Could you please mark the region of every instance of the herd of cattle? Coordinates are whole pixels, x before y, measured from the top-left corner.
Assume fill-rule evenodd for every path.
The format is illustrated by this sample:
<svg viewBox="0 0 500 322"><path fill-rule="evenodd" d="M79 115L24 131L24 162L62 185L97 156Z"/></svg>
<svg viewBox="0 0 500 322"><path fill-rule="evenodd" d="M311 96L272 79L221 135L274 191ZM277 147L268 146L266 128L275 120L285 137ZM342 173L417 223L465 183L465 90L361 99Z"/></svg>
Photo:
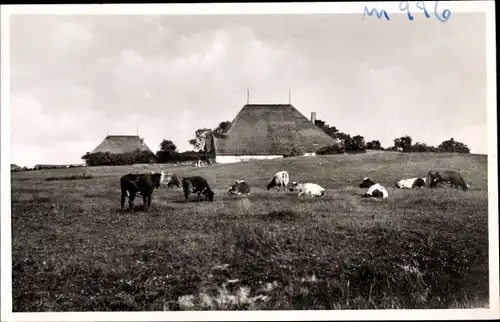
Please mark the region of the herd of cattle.
<svg viewBox="0 0 500 322"><path fill-rule="evenodd" d="M182 178L175 174L167 174L162 171L160 172L154 172L138 174L129 174L122 176L120 180L121 186L121 211L123 211L126 198L128 198L130 211L133 212L133 204L135 197L142 196L144 205L148 210L151 204L151 199L154 189L162 186L173 187L182 187L186 202L190 194L197 193L199 202L203 193L206 200L213 201L215 193L210 187L207 181L202 176L191 176ZM401 189L410 188L436 187L441 183L448 183L456 189L460 188L466 192L469 187L459 172L455 171L429 171L427 177L420 177L400 180L394 185ZM298 196L304 195L320 198L326 196L326 189L314 183L303 183L293 182L289 187L289 173L286 171L280 171L275 174L267 185L267 190L274 188L284 191L298 192ZM387 198L389 194L385 188L381 184L374 182L366 176L358 187L367 189L366 193L361 197L380 198ZM245 180L236 180L229 188L228 194L239 195L250 194L250 188Z"/></svg>

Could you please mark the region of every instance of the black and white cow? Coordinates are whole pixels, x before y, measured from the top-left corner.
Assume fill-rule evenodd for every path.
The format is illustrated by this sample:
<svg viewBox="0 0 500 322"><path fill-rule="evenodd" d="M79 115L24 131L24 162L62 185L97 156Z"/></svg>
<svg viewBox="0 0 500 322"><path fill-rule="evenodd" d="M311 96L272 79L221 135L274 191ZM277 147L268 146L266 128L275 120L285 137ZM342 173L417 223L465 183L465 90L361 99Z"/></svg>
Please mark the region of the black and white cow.
<svg viewBox="0 0 500 322"><path fill-rule="evenodd" d="M232 184L229 189L229 193L235 195L241 195L250 194L250 188L246 181L244 180L236 180L235 183Z"/></svg>
<svg viewBox="0 0 500 322"><path fill-rule="evenodd" d="M169 173L165 175L164 176L162 180L162 184L165 185L170 188L173 187L181 187L181 179L178 175L170 173Z"/></svg>
<svg viewBox="0 0 500 322"><path fill-rule="evenodd" d="M414 177L416 178L404 179L400 180L396 183L396 187L402 189L422 188L426 186L427 178L426 178Z"/></svg>
<svg viewBox="0 0 500 322"><path fill-rule="evenodd" d="M298 195L299 197L302 195L317 197L321 198L325 196L326 194L326 190L322 187L317 184L311 183L303 183L293 182L289 190L292 192L295 191L299 191Z"/></svg>
<svg viewBox="0 0 500 322"><path fill-rule="evenodd" d="M381 185L370 180L369 177L365 177L363 181L359 186L361 188L368 188L367 192L361 197L363 197L386 198L388 197L388 193L386 189Z"/></svg>
<svg viewBox="0 0 500 322"><path fill-rule="evenodd" d="M283 170L276 173L270 181L267 186L267 190L270 190L271 188L278 187L278 189L283 189L284 192L288 186L289 180L289 176L288 172Z"/></svg>

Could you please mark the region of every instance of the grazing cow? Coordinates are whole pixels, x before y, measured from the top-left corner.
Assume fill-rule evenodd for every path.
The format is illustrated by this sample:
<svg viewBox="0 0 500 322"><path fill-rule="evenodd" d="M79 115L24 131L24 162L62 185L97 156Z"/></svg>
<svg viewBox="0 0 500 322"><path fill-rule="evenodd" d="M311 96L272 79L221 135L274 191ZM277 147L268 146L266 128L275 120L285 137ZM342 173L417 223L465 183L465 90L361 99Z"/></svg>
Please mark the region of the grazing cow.
<svg viewBox="0 0 500 322"><path fill-rule="evenodd" d="M143 199L143 202L146 209L146 202L148 211L151 204L151 200L152 194L155 188L160 188L162 173L150 172L152 173L136 174L129 174L122 176L120 180L121 188L121 212L123 212L125 202L125 198L128 197L129 203L129 207L132 214L133 212L133 203L136 196L141 195Z"/></svg>
<svg viewBox="0 0 500 322"><path fill-rule="evenodd" d="M294 191L299 191L298 197L299 195L299 197L304 194L309 196L320 197L320 198L325 196L326 194L326 190L320 186L316 184L312 183L301 183L293 182L289 190L293 192Z"/></svg>
<svg viewBox="0 0 500 322"><path fill-rule="evenodd" d="M460 187L463 191L467 191L469 187L466 183L462 176L459 172L451 170L445 171L432 171L432 170L428 172L427 181L429 187L436 187L440 183L448 183L456 189Z"/></svg>
<svg viewBox="0 0 500 322"><path fill-rule="evenodd" d="M277 172L270 181L267 186L267 190L270 190L271 188L278 187L278 189L284 188L283 189L285 192L289 182L289 176L288 172L283 170L284 171Z"/></svg>
<svg viewBox="0 0 500 322"><path fill-rule="evenodd" d="M179 176L175 174L170 174L170 173L165 175L162 181L162 185L163 184L170 188L171 187L181 187L181 180Z"/></svg>
<svg viewBox="0 0 500 322"><path fill-rule="evenodd" d="M249 194L250 194L250 189L246 181L242 180L236 180L234 184L231 185L229 189L229 193L234 195Z"/></svg>
<svg viewBox="0 0 500 322"><path fill-rule="evenodd" d="M182 184L186 202L190 193L198 193L198 200L199 202L202 193L206 196L206 200L213 201L214 195L215 194L211 189L205 179L199 176L193 176L189 177L182 178Z"/></svg>
<svg viewBox="0 0 500 322"><path fill-rule="evenodd" d="M368 188L368 191L361 197L387 198L388 197L388 193L386 189L381 185L370 180L369 177L365 177L363 181L359 186L361 188Z"/></svg>
<svg viewBox="0 0 500 322"><path fill-rule="evenodd" d="M401 189L405 189L405 188L409 189L414 188L422 188L427 185L426 184L427 178L423 178L417 177L416 178L404 179L401 180L396 183L396 187Z"/></svg>

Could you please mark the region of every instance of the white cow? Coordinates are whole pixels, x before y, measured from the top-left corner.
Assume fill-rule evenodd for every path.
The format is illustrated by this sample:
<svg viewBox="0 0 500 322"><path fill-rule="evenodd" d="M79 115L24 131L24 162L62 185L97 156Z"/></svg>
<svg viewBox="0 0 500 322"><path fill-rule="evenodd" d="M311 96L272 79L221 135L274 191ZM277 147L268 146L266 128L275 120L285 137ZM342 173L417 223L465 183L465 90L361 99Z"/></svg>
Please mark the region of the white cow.
<svg viewBox="0 0 500 322"><path fill-rule="evenodd" d="M422 188L426 186L427 178L426 178L414 177L416 178L404 179L403 179L397 182L396 185L397 188L403 189L408 188L406 189L417 188Z"/></svg>
<svg viewBox="0 0 500 322"><path fill-rule="evenodd" d="M269 190L272 188L277 186L280 190L282 187L285 192L289 182L289 176L288 172L283 170L284 171L277 172L270 181L267 186L267 190Z"/></svg>
<svg viewBox="0 0 500 322"><path fill-rule="evenodd" d="M298 196L305 195L317 197L324 197L326 194L326 190L322 187L316 184L312 183L301 183L293 182L290 191L299 191Z"/></svg>
<svg viewBox="0 0 500 322"><path fill-rule="evenodd" d="M368 188L368 190L363 197L386 198L388 197L388 193L386 189L381 185L372 181L367 177L365 177L363 181L359 186L361 188Z"/></svg>

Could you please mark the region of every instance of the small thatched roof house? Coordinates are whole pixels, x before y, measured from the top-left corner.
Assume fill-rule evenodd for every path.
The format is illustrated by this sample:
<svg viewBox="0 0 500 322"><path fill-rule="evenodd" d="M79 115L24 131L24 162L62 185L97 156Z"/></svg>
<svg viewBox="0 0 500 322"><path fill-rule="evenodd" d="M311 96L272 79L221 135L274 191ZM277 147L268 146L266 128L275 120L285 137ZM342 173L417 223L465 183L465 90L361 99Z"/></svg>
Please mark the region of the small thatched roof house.
<svg viewBox="0 0 500 322"><path fill-rule="evenodd" d="M90 153L104 152L102 153L108 152L114 154L121 154L126 153L133 152L138 149L141 151L147 151L153 153L147 145L145 144L143 139L136 135L109 135Z"/></svg>
<svg viewBox="0 0 500 322"><path fill-rule="evenodd" d="M313 112L310 120L300 113L296 108L291 105L250 104L243 107L231 124L224 137L213 137L205 143L207 152L215 156L215 163L230 163L253 159L263 159L280 158L291 155L314 155L318 149L324 146L333 145L338 143L315 125L315 113Z"/></svg>

